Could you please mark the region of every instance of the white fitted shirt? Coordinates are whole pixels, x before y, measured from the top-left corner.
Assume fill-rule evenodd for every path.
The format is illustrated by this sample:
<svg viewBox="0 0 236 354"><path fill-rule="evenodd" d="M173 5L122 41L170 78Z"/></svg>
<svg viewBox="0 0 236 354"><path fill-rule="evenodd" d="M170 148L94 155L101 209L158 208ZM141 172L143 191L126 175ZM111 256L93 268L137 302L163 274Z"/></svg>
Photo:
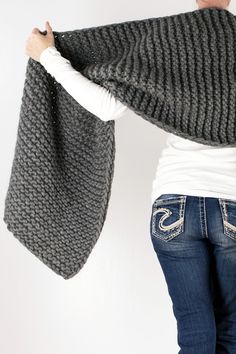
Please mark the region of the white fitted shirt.
<svg viewBox="0 0 236 354"><path fill-rule="evenodd" d="M202 144L168 133L166 144L163 150L157 166L155 177L152 184L151 202L152 204L159 195L167 193L173 193L209 197L227 198L236 200L236 147L219 147ZM58 50L53 45L43 50L40 56L40 62L44 67L66 90L75 100L86 109L104 121L117 119L125 115L129 109L111 94L109 90L97 84L90 80L73 68L69 60L63 57Z"/></svg>

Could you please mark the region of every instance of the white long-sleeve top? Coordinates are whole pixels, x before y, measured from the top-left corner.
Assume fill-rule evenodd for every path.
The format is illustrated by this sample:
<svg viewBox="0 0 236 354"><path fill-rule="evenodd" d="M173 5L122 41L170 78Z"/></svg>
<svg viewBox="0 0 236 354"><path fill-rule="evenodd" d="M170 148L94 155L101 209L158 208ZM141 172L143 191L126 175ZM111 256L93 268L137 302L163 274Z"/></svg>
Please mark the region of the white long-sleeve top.
<svg viewBox="0 0 236 354"><path fill-rule="evenodd" d="M66 90L76 101L86 109L104 121L120 118L128 109L128 107L124 105L118 100L105 88L88 79L83 75L72 67L70 61L62 56L55 46L50 46L41 52L40 58L40 62L44 67Z"/></svg>
<svg viewBox="0 0 236 354"><path fill-rule="evenodd" d="M155 177L152 184L151 202L152 204L159 195L167 193L173 193L209 197L236 199L236 147L219 147L202 144L168 133L166 144L163 150L157 166ZM112 95L108 90L88 79L73 68L69 60L63 57L59 51L53 45L42 51L39 61L49 73L66 89L68 93L86 109L104 121L117 119L125 115L129 109Z"/></svg>

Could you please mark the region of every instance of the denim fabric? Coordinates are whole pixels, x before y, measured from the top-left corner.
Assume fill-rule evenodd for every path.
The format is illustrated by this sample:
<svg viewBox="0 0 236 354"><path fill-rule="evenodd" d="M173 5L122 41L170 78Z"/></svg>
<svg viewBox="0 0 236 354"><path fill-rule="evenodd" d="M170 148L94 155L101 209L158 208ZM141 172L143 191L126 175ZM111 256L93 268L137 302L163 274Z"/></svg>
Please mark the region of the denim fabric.
<svg viewBox="0 0 236 354"><path fill-rule="evenodd" d="M195 196L176 194L162 194L153 202L150 224L150 232L152 243L167 283L168 292L173 305L173 313L177 322L177 339L180 349L178 354L236 354L236 201L231 199Z"/></svg>

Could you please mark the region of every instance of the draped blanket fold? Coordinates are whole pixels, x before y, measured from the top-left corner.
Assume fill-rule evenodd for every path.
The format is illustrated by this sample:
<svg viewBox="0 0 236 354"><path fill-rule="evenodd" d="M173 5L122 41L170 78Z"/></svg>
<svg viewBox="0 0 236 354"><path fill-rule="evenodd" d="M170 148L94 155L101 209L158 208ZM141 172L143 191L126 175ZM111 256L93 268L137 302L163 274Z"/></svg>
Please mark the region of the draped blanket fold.
<svg viewBox="0 0 236 354"><path fill-rule="evenodd" d="M212 7L169 16L136 20L62 32L54 31L55 45L64 57L69 59L74 68L94 82L108 89L115 97L126 105L140 117L166 131L203 144L219 146L236 146L235 116L236 112L236 71L235 66L236 44L236 18L229 10ZM114 172L115 150L115 120L103 121L81 106L44 68L39 62L29 58L27 63L14 156L9 184L5 201L4 219L8 229L23 245L57 274L67 279L76 275L86 262L101 233L106 218Z"/></svg>

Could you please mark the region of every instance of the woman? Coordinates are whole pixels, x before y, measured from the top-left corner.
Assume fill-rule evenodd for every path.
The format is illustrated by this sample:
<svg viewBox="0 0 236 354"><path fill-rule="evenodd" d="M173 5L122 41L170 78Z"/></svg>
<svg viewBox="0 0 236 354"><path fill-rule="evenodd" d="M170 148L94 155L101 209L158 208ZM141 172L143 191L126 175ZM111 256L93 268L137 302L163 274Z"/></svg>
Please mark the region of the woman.
<svg viewBox="0 0 236 354"><path fill-rule="evenodd" d="M150 221L150 232L153 246L163 271L173 305L173 311L177 321L178 333L178 343L181 349L179 353L184 354L195 354L236 353L236 193L235 189L236 173L236 147L221 147L203 145L169 133L166 146L159 161L152 191L152 213ZM51 26L46 22L47 36L41 35L38 28L34 28L27 41L26 53L35 60L39 61L52 76L83 106L102 120L116 119L125 115L128 108L112 96L109 91L91 81L75 70L67 59L62 57L56 48ZM224 9L228 7L230 0L197 0L198 9L206 7L220 7Z"/></svg>

